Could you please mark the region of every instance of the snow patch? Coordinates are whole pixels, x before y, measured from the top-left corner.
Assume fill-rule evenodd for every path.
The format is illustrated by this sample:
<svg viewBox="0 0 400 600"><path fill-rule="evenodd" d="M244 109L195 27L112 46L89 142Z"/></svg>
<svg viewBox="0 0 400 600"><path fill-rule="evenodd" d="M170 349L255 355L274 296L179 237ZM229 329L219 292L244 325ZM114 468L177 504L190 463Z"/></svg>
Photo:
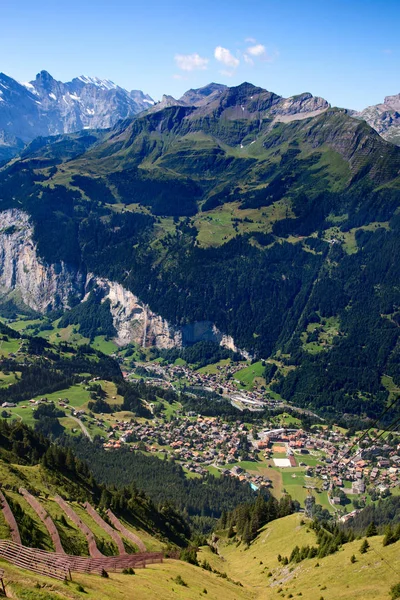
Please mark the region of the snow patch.
<svg viewBox="0 0 400 600"><path fill-rule="evenodd" d="M49 96L51 98L54 100L57 100L57 98L54 93L50 93Z"/></svg>
<svg viewBox="0 0 400 600"><path fill-rule="evenodd" d="M39 94L35 88L31 83L27 82L21 82L22 87L23 86L31 92L32 94L39 95Z"/></svg>
<svg viewBox="0 0 400 600"><path fill-rule="evenodd" d="M113 82L109 80L102 80L96 77L91 77L83 75L78 77L79 80L86 84L91 84L103 89L111 90L112 89L117 89L118 86Z"/></svg>

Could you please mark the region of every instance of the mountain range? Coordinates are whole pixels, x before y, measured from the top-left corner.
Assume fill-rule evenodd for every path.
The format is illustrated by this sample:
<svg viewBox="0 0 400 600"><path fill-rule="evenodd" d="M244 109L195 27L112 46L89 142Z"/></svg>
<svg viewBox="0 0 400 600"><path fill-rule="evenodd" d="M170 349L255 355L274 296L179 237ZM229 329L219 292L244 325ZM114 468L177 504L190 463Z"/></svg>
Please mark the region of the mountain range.
<svg viewBox="0 0 400 600"><path fill-rule="evenodd" d="M128 91L107 80L82 76L75 78L70 82L65 83L56 80L46 71L40 71L34 80L28 83L21 83L0 72L0 160L8 158L23 148L25 144L37 137L73 132L84 129L102 129L111 127L119 120L136 114L155 103L149 96L138 90Z"/></svg>
<svg viewBox="0 0 400 600"><path fill-rule="evenodd" d="M54 79L48 72L43 70L31 82L21 83L0 72L0 160L7 160L22 150L25 145L37 137L77 132L83 129L106 129L115 125L119 120L131 117L152 107L155 112L171 106L194 106L198 108L217 102L220 95L228 88L224 85L212 83L202 88L189 90L179 99L166 95L157 103L148 95L139 90L127 91L111 81L82 75L66 83ZM400 144L400 99L399 95L386 97L383 104L369 107L360 112L352 111L353 116L365 120L384 138L396 144ZM277 120L289 119L291 114L302 112L310 114L314 110L319 111L330 106L323 98L315 98L310 94L301 94L285 100L281 100L274 113Z"/></svg>

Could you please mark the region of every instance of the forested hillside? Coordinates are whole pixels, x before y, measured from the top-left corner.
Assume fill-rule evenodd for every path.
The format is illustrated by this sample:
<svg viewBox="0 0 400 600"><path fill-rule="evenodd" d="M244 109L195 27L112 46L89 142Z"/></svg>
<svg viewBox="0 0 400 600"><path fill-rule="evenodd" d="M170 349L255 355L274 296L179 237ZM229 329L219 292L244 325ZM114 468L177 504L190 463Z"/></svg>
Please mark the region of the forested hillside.
<svg viewBox="0 0 400 600"><path fill-rule="evenodd" d="M51 150L41 157L38 149L0 171L0 210L17 207L30 213L40 254L49 263L64 261L122 284L175 326L207 319L233 338L237 346L260 358L276 357L291 369L278 370L271 383L275 392L301 406L315 408L326 414L351 413L373 417L380 413L389 393L381 383L384 374L400 385L399 358L399 249L400 149L381 139L375 131L342 110L324 108L320 115L278 123L275 116L276 95L247 84L223 91L218 99L201 107L174 106L119 123L104 139L79 156L73 156L75 141L66 138L63 156L72 156L68 162ZM66 324L87 321L87 307L96 306L93 296L83 309L79 306L63 317ZM86 322L88 336L105 331L112 336L111 320Z"/></svg>

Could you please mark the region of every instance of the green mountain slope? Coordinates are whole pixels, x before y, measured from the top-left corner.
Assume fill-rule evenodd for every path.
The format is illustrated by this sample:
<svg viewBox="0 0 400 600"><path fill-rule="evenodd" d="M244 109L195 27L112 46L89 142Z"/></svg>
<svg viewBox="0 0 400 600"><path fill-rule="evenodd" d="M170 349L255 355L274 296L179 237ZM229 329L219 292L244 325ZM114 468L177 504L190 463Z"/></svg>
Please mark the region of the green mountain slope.
<svg viewBox="0 0 400 600"><path fill-rule="evenodd" d="M278 555L289 556L295 545L300 547L315 544L315 535L299 515L292 515L272 522L264 528L254 542L248 547L244 545L237 546L236 542L222 539L217 543L218 553L211 552L208 547L200 552L199 559L208 562L213 569L225 571L230 578L237 579L243 584L245 589L254 590L256 598L266 600L279 597L292 598L302 597L306 600L312 600L316 598L348 600L370 598L386 600L390 597L390 589L397 581L396 573L400 567L399 542L383 547L383 536L368 538L370 548L365 554L359 553L362 541L358 540L346 544L337 552L324 558L306 559L299 563L290 563L286 567L278 559ZM355 555L355 561L351 562L351 555Z"/></svg>
<svg viewBox="0 0 400 600"><path fill-rule="evenodd" d="M0 171L1 209L19 207L31 214L40 253L49 263L62 260L123 284L158 313L175 325L207 320L234 338L236 344L259 357L280 356L284 366L294 366L287 378L280 369L271 383L276 391L296 404L325 411L375 416L382 410L388 394L380 380L385 373L399 383L398 350L399 265L395 257L399 254L400 149L385 141L365 123L314 98L315 111L304 111L304 94L283 107L280 97L248 84L226 89L210 102L197 107L177 105L151 110L138 119L123 121L80 156L69 155L67 161L51 149L41 158L34 152ZM337 326L327 341L324 327L333 320Z"/></svg>

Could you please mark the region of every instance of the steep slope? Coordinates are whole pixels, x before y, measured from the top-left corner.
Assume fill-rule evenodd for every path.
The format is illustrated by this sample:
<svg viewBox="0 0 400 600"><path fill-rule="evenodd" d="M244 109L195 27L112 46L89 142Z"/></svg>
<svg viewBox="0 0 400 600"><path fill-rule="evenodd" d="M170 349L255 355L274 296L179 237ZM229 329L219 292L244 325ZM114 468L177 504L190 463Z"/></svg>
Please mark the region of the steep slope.
<svg viewBox="0 0 400 600"><path fill-rule="evenodd" d="M395 144L400 145L400 94L390 96L386 96L383 103L368 107L361 111L354 114L357 118L364 120L380 134L385 139Z"/></svg>
<svg viewBox="0 0 400 600"><path fill-rule="evenodd" d="M390 597L390 588L396 581L396 573L400 567L399 542L390 546L382 547L383 536L368 538L370 548L366 554L360 554L361 539L345 544L338 552L323 558L306 559L298 563L290 563L286 567L278 560L278 556L289 556L296 545L300 547L315 545L316 537L300 515L292 515L273 522L263 528L254 542L248 547L243 544L237 546L237 542L221 539L217 544L217 553L211 552L209 548L202 550L199 555L200 562L206 560L213 569L226 572L229 577L244 584L244 590L254 590L258 599L265 600L276 597L280 594L286 598L301 597L307 600L318 598L347 600L373 598L384 600ZM352 563L350 558L354 553L356 561Z"/></svg>
<svg viewBox="0 0 400 600"><path fill-rule="evenodd" d="M390 589L398 580L399 558L398 543L382 547L382 535L368 538L370 549L364 554L360 553L361 539L345 544L340 551L324 558L306 559L297 564L285 566L278 561L278 555L287 556L296 544L312 544L316 537L306 530L308 524L300 524L300 516L295 515L272 522L264 528L250 547L234 542L218 541L216 552L212 552L209 547L203 547L197 555L202 568L175 560L165 560L163 564L148 566L144 569L137 569L133 578L128 575L109 573L109 578L73 574L73 580L68 585L18 569L4 562L0 563L5 570L5 583L16 598L26 598L28 594L48 593L46 587L57 598L70 598L73 591L74 598L112 598L148 600L157 596L167 600L175 598L191 600L203 597L217 599L223 596L234 599L271 600L276 597L313 599L363 600L367 598L386 600L390 597ZM84 590L77 589L80 583ZM350 559L354 554L355 562Z"/></svg>
<svg viewBox="0 0 400 600"><path fill-rule="evenodd" d="M142 551L164 549L167 544L186 546L190 531L187 524L171 506L167 509L160 504L159 509L142 493L137 490L132 482L128 487L108 487L97 483L87 465L75 457L72 452L51 444L42 436L21 423L10 423L0 419L0 459L1 489L15 517L24 546L54 551L50 526L45 521L42 515L48 515L55 526L65 552L70 555L115 556L121 555L118 546L110 533L117 535L118 530L107 517L107 510L111 509L116 518L122 521L128 533L143 538L139 544ZM118 533L129 555L139 550L137 544ZM87 502L99 515L108 520L108 529L102 526L100 517L95 519L86 508ZM9 531L5 538L12 538Z"/></svg>
<svg viewBox="0 0 400 600"><path fill-rule="evenodd" d="M383 373L397 379L398 327L397 263L399 222L396 214L400 198L400 149L384 140L364 122L353 118L345 110L329 108L325 101L306 94L286 99L246 83L206 95L199 106L173 105L120 122L82 155L66 161L46 149L47 159L29 153L0 172L1 211L17 207L30 215L39 256L47 265L63 262L122 286L175 328L205 321L213 324L237 346L263 358L283 355L283 367L270 383L276 392L300 405L372 416L378 414L388 395L380 380ZM337 333L329 344L322 344L326 319L335 319Z"/></svg>
<svg viewBox="0 0 400 600"><path fill-rule="evenodd" d="M142 92L137 90L129 92L110 81L82 76L75 78L70 82L66 83L55 80L47 71L41 71L32 82L21 84L5 74L0 73L0 160L8 158L15 154L28 142L39 136L45 136L73 132L84 129L104 129L112 126L120 119L135 115L154 104L153 100Z"/></svg>

